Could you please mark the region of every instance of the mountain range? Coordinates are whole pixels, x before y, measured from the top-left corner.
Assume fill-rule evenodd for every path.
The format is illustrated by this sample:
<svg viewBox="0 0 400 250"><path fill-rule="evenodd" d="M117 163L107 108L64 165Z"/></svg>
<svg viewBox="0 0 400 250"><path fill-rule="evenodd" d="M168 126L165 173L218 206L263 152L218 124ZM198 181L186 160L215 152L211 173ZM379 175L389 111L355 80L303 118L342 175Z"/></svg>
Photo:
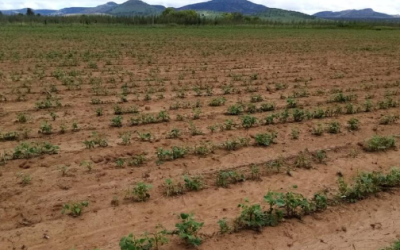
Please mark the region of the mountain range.
<svg viewBox="0 0 400 250"><path fill-rule="evenodd" d="M223 13L226 12L239 12L243 14L260 16L260 18L275 19L285 18L285 20L303 20L320 18L325 19L385 19L398 18L400 17L377 12L371 9L355 10L348 10L336 12L328 11L320 12L313 15L309 15L293 11L269 8L263 5L253 3L247 0L212 0L210 1L188 5L176 9L179 10L193 10L201 12ZM34 13L43 15L92 15L96 14L122 16L149 15L153 15L160 14L166 7L159 5L151 5L139 0L130 0L121 4L113 2L109 2L105 4L94 7L71 7L58 10L42 9L35 9ZM7 15L22 14L26 13L27 8L22 9L0 11Z"/></svg>
<svg viewBox="0 0 400 250"><path fill-rule="evenodd" d="M396 18L396 16L394 16L382 13L376 12L372 9L368 8L369 9L355 10L347 10L336 12L328 11L320 12L313 15L320 18L329 19L385 19Z"/></svg>

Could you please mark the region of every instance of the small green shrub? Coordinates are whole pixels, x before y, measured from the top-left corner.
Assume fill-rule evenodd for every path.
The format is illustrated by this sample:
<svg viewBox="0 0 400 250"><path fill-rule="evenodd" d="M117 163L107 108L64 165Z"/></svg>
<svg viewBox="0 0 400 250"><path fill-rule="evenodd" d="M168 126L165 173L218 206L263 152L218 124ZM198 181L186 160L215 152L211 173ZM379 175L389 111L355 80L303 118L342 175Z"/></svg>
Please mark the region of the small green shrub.
<svg viewBox="0 0 400 250"><path fill-rule="evenodd" d="M384 115L386 116L382 116L380 120L380 124L382 125L386 125L395 124L399 118L399 116L395 115Z"/></svg>
<svg viewBox="0 0 400 250"><path fill-rule="evenodd" d="M321 124L317 124L319 125L314 126L312 130L312 134L316 136L322 136L324 132L324 128Z"/></svg>
<svg viewBox="0 0 400 250"><path fill-rule="evenodd" d="M149 191L152 187L153 186L149 185L139 182L130 192L130 194L133 195L133 199L136 201L141 202L147 201L150 197Z"/></svg>
<svg viewBox="0 0 400 250"><path fill-rule="evenodd" d="M202 244L202 240L198 235L198 233L204 225L204 223L202 222L198 222L194 220L193 214L189 214L183 213L178 217L181 219L181 223L177 223L176 226L177 230L173 232L173 233L178 235L186 244L194 246L198 246Z"/></svg>
<svg viewBox="0 0 400 250"><path fill-rule="evenodd" d="M356 176L352 185L347 184L342 177L338 179L339 187L339 195L341 199L351 202L355 202L366 198L369 196L390 188L397 187L400 185L400 170L394 168L386 175L379 172L367 173L362 173Z"/></svg>
<svg viewBox="0 0 400 250"><path fill-rule="evenodd" d="M42 155L47 154L51 155L52 154L57 154L59 149L59 147L51 144L47 142L41 143L33 143L23 142L14 148L13 159L26 159L39 156Z"/></svg>
<svg viewBox="0 0 400 250"><path fill-rule="evenodd" d="M295 162L295 166L296 168L300 168L311 169L312 166L311 163L312 162L307 151L301 151L296 158Z"/></svg>
<svg viewBox="0 0 400 250"><path fill-rule="evenodd" d="M271 145L271 144L275 143L275 139L277 138L277 133L273 132L272 133L258 134L255 136L255 140L257 145L266 147Z"/></svg>
<svg viewBox="0 0 400 250"><path fill-rule="evenodd" d="M394 137L390 136L381 136L375 135L370 139L366 140L363 145L364 150L371 152L384 151L395 147L395 145L396 141Z"/></svg>
<svg viewBox="0 0 400 250"><path fill-rule="evenodd" d="M119 245L121 250L150 250L154 249L157 250L163 245L167 244L169 241L168 237L167 239L168 231L161 226L158 226L156 229L158 230L154 233L150 233L146 232L138 238L137 238L132 234L131 234L126 237L121 238Z"/></svg>
<svg viewBox="0 0 400 250"><path fill-rule="evenodd" d="M352 131L360 130L359 129L359 124L360 124L359 120L355 118L351 118L347 123L348 125L348 129Z"/></svg>
<svg viewBox="0 0 400 250"><path fill-rule="evenodd" d="M394 242L392 246L381 249L379 250L400 250L400 240L396 241L395 244Z"/></svg>
<svg viewBox="0 0 400 250"><path fill-rule="evenodd" d="M244 182L245 180L245 176L242 174L240 174L235 171L220 171L217 176L216 183L216 185L220 187L227 188L230 184L234 184L240 182Z"/></svg>
<svg viewBox="0 0 400 250"><path fill-rule="evenodd" d="M234 138L236 139L232 139L225 142L221 145L223 149L230 151L232 151L237 150L241 148L246 147L249 145L250 139L248 138Z"/></svg>
<svg viewBox="0 0 400 250"><path fill-rule="evenodd" d="M339 122L333 121L335 122L328 123L328 125L327 129L329 133L333 134L337 134L341 132L341 126Z"/></svg>
<svg viewBox="0 0 400 250"><path fill-rule="evenodd" d="M191 176L185 175L184 178L184 182L185 188L189 191L198 191L204 188L205 186L203 178L200 176Z"/></svg>
<svg viewBox="0 0 400 250"><path fill-rule="evenodd" d="M62 214L67 214L73 217L77 217L80 216L85 206L86 207L90 204L86 201L82 201L84 202L75 202L69 203L64 205L62 210Z"/></svg>
<svg viewBox="0 0 400 250"><path fill-rule="evenodd" d="M51 123L50 125L47 121L43 123L42 123L41 127L40 125L39 133L43 134L48 135L52 133L52 128Z"/></svg>
<svg viewBox="0 0 400 250"><path fill-rule="evenodd" d="M241 104L234 104L236 105L229 106L227 112L228 115L239 115L243 113L244 111L244 106Z"/></svg>
<svg viewBox="0 0 400 250"><path fill-rule="evenodd" d="M118 116L114 117L111 121L111 127L122 127L122 123L123 117L121 116Z"/></svg>
<svg viewBox="0 0 400 250"><path fill-rule="evenodd" d="M184 194L184 188L182 184L180 183L175 183L174 180L170 179L166 179L165 183L163 187L164 187L164 193L167 197L180 195Z"/></svg>
<svg viewBox="0 0 400 250"><path fill-rule="evenodd" d="M252 116L246 115L242 117L241 116L242 123L242 127L246 129L248 129L255 125L257 122L257 118L256 118Z"/></svg>

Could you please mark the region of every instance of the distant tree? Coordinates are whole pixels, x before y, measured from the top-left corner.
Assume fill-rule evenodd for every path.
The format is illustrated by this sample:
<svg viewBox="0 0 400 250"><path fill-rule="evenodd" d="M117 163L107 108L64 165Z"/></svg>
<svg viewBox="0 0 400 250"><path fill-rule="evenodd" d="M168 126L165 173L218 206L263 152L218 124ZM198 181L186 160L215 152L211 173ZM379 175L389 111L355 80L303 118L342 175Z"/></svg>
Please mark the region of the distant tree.
<svg viewBox="0 0 400 250"><path fill-rule="evenodd" d="M170 7L168 8L166 8L162 13L163 16L167 16L173 14L175 11L175 9Z"/></svg>
<svg viewBox="0 0 400 250"><path fill-rule="evenodd" d="M0 16L4 15L3 14L0 10Z"/></svg>
<svg viewBox="0 0 400 250"><path fill-rule="evenodd" d="M34 9L28 8L27 7L26 15L29 16L34 16L35 14L33 10Z"/></svg>

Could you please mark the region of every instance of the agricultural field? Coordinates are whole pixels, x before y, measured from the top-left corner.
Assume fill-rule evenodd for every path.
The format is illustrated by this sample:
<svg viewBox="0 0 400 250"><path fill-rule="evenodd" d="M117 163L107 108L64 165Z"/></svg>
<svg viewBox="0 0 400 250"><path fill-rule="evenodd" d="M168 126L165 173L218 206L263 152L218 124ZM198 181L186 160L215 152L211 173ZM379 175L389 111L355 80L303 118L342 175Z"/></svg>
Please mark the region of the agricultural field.
<svg viewBox="0 0 400 250"><path fill-rule="evenodd" d="M400 239L400 163L400 155L397 147L400 134L399 118L400 84L400 32L391 30L302 29L251 27L204 27L194 28L172 27L86 26L27 26L8 25L0 28L0 249L114 250L153 249L297 249L351 249L376 250L392 246Z"/></svg>

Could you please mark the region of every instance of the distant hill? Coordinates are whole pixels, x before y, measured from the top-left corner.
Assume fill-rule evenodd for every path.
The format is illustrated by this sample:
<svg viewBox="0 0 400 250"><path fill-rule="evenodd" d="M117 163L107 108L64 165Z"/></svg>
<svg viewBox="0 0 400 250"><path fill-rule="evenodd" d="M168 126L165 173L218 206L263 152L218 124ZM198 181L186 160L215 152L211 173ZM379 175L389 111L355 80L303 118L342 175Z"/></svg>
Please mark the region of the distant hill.
<svg viewBox="0 0 400 250"><path fill-rule="evenodd" d="M372 9L363 9L361 10L348 10L336 12L328 11L320 12L313 15L320 18L331 19L387 19L394 18L394 16L382 13L376 12Z"/></svg>
<svg viewBox="0 0 400 250"><path fill-rule="evenodd" d="M128 15L152 15L161 13L165 8L164 6L156 5L151 5L139 0L130 0L117 6L105 13L113 15L119 15L119 16L123 15L127 16Z"/></svg>
<svg viewBox="0 0 400 250"><path fill-rule="evenodd" d="M267 7L259 4L256 4L246 0L213 0L211 1L188 5L177 9L180 10L188 10L203 11L226 12L239 12L243 14L256 14L267 10Z"/></svg>
<svg viewBox="0 0 400 250"><path fill-rule="evenodd" d="M34 10L35 14L48 15L66 15L93 14L97 14L124 15L128 16L139 15L149 15L158 14L162 12L165 8L164 6L154 5L150 5L142 1L138 0L130 0L126 2L121 4L113 2L109 2L103 5L100 5L96 7L76 7L66 8L58 10L40 9ZM28 8L23 8L25 9L7 10L1 12L6 15L25 14Z"/></svg>
<svg viewBox="0 0 400 250"><path fill-rule="evenodd" d="M22 14L26 14L27 10L27 8L22 8L24 9L7 10L1 10L2 13L6 15L13 15ZM59 10L42 9L37 9L39 10L35 10L33 11L37 14L46 15L51 15Z"/></svg>
<svg viewBox="0 0 400 250"><path fill-rule="evenodd" d="M107 13L113 9L119 6L117 3L113 2L109 2L103 5L100 5L96 7L92 8L89 8L83 11L83 14L94 14L98 13L102 14Z"/></svg>
<svg viewBox="0 0 400 250"><path fill-rule="evenodd" d="M318 17L310 15L305 14L300 12L284 10L283 9L269 8L269 9L256 15L262 19L284 22L301 21L314 20L318 19Z"/></svg>

